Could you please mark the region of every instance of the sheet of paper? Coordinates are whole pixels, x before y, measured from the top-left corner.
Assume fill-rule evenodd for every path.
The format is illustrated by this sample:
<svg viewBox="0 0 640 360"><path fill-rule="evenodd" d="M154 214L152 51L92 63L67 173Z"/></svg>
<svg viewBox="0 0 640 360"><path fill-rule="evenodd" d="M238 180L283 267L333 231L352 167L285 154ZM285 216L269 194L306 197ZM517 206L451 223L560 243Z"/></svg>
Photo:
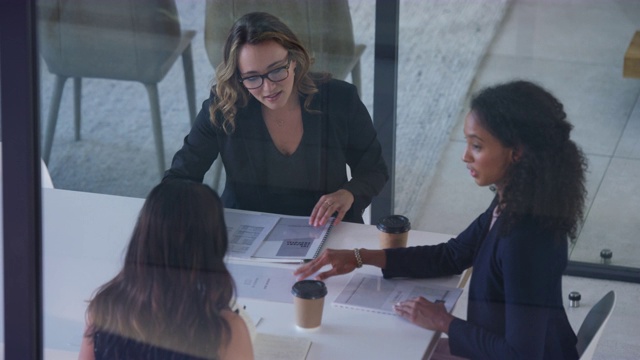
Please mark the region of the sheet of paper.
<svg viewBox="0 0 640 360"><path fill-rule="evenodd" d="M225 209L225 224L226 222L229 241L229 255L238 258L250 258L260 246L279 220L278 216L268 216L257 214L235 211L231 209Z"/></svg>
<svg viewBox="0 0 640 360"><path fill-rule="evenodd" d="M301 338L288 336L281 336L262 333L258 333L253 345L254 345L254 355L256 359L273 360L305 360L311 345L311 341L305 338Z"/></svg>
<svg viewBox="0 0 640 360"><path fill-rule="evenodd" d="M314 258L321 248L332 226L333 218L322 227L315 227L308 224L308 217L246 212L230 209L225 209L225 220L229 237L229 256L238 259L252 259L271 262L300 262Z"/></svg>
<svg viewBox="0 0 640 360"><path fill-rule="evenodd" d="M227 267L235 280L238 296L248 298L287 303L293 303L293 298L291 293L291 289L293 285L297 280L293 274L293 270L286 268L282 268L262 266L256 266L248 264L238 263L226 263Z"/></svg>
<svg viewBox="0 0 640 360"><path fill-rule="evenodd" d="M331 226L330 221L324 227L315 227L308 224L308 218L304 217L294 217L282 216L271 232L263 243L258 249L254 256L258 258L275 258L282 259L286 258L299 259L312 259L323 243L325 237Z"/></svg>
<svg viewBox="0 0 640 360"><path fill-rule="evenodd" d="M429 279L385 279L379 276L360 274L356 272L334 302L334 306L357 309L394 315L393 306L396 303L421 296L432 302L444 302L445 308L450 312L457 301L462 292L462 289L437 285L429 282Z"/></svg>

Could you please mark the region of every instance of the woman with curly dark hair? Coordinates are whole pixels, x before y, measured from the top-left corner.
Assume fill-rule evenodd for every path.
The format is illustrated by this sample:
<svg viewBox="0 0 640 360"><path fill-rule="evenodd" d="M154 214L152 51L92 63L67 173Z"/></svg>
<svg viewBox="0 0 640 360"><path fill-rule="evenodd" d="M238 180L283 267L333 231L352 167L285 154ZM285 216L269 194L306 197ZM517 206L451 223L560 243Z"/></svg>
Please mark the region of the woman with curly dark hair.
<svg viewBox="0 0 640 360"><path fill-rule="evenodd" d="M570 138L571 125L567 120L562 104L546 90L531 82L515 81L485 89L472 99L470 111L465 119L464 130L467 145L462 158L478 186L492 186L497 194L488 209L457 237L439 245L380 250L327 250L317 259L299 268L296 272L300 277L310 276L327 264L332 268L318 274L319 279L346 273L363 264L379 266L385 278L402 277L422 278L458 274L473 266L473 275L470 282L467 321L448 314L443 304L434 304L421 297L396 304L395 309L398 314L419 326L449 334L436 351L440 355L477 359L577 359L576 337L568 321L562 302L562 275L568 260L568 240L574 240L582 217L586 193L585 186L586 161L582 152Z"/></svg>
<svg viewBox="0 0 640 360"><path fill-rule="evenodd" d="M388 181L388 172L371 118L354 85L332 78L327 74L310 74L312 58L298 37L278 17L262 12L253 12L240 17L230 29L223 51L223 60L216 70L217 84L213 87L181 149L174 156L171 167L165 174L165 178L184 178L200 182L219 155L225 168L226 180L222 197L225 207L239 209L310 217L309 224L324 225L333 214L337 225L341 220L363 223L362 213Z"/></svg>
<svg viewBox="0 0 640 360"><path fill-rule="evenodd" d="M151 191L141 210L127 249L122 270L111 280L99 288L87 307L87 327L83 339L79 359L160 359L183 360L208 359L254 359L250 336L244 319L230 308L234 293L234 282L224 262L228 244L222 204L217 194L206 185L184 180L172 180L160 184Z"/></svg>

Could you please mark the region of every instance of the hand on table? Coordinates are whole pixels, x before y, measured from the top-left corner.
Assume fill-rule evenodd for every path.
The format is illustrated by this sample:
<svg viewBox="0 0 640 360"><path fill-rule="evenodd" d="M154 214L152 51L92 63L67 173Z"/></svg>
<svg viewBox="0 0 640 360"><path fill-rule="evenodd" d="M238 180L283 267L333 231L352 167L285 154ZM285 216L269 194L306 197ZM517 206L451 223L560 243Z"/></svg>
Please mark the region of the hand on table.
<svg viewBox="0 0 640 360"><path fill-rule="evenodd" d="M309 220L309 224L315 226L323 226L333 214L337 212L337 215L334 224L339 224L348 210L350 209L354 201L354 197L352 193L344 189L341 189L333 193L324 195L319 199L312 212Z"/></svg>
<svg viewBox="0 0 640 360"><path fill-rule="evenodd" d="M323 280L332 276L345 274L352 271L356 268L357 262L353 250L342 250L326 249L320 256L308 263L301 266L295 270L294 275L299 277L297 279L305 279L317 272L325 265L331 265L331 269L320 273L316 276L315 280Z"/></svg>
<svg viewBox="0 0 640 360"><path fill-rule="evenodd" d="M448 313L443 303L434 303L427 300L423 297L418 297L394 305L394 311L399 315L417 325L426 329L439 331L444 333L448 333L450 323L455 318L450 314Z"/></svg>

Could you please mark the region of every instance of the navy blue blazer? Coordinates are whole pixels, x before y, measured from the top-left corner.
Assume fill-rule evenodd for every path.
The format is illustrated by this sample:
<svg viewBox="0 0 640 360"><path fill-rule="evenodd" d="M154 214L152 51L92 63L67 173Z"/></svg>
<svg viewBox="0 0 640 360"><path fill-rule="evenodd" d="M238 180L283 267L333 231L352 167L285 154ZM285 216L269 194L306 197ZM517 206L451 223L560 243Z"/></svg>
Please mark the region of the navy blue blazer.
<svg viewBox="0 0 640 360"><path fill-rule="evenodd" d="M302 111L304 135L300 147L305 147L304 167L309 183L300 195L310 199L303 206L292 200L288 206L286 197L276 199L268 195L267 172L269 168L265 149L272 141L263 120L260 103L252 97L246 107L238 110L235 133L228 135L220 128L212 124L209 117L209 106L215 94L204 102L191 131L185 138L182 148L175 154L171 167L165 174L164 179L183 178L201 182L204 175L218 155L222 158L226 175L225 188L221 197L225 207L264 212L278 212L290 215L310 216L316 201L323 195L343 188L351 192L355 199L351 209L346 213L344 221L363 223L362 212L371 203L372 197L379 193L388 179L388 172L370 115L359 97L355 85L333 79L317 84L319 92L314 96L310 108L319 112ZM347 179L347 165L351 171L351 179Z"/></svg>
<svg viewBox="0 0 640 360"><path fill-rule="evenodd" d="M458 274L473 265L473 274L470 281L467 320L455 319L450 325L448 336L451 354L473 359L577 359L576 337L567 318L563 305L561 281L568 259L568 245L566 241L558 241L558 235L541 229L533 220L524 220L514 226L508 234L501 234L502 218L498 218L490 230L490 224L496 201L457 237L439 245L386 250L387 263L382 275L386 277L433 277Z"/></svg>

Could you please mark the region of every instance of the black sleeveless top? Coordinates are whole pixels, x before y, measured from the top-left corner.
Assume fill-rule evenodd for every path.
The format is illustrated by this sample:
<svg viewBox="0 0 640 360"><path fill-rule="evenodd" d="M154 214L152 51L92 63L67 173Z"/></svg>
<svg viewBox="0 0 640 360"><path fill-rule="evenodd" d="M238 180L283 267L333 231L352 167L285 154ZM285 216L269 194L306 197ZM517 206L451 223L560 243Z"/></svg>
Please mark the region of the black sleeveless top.
<svg viewBox="0 0 640 360"><path fill-rule="evenodd" d="M140 360L205 360L205 358L201 358L140 342L135 340L110 333L97 331L93 337L94 343L94 354L96 360L127 360L131 359ZM214 359L217 357L212 357L208 359Z"/></svg>

